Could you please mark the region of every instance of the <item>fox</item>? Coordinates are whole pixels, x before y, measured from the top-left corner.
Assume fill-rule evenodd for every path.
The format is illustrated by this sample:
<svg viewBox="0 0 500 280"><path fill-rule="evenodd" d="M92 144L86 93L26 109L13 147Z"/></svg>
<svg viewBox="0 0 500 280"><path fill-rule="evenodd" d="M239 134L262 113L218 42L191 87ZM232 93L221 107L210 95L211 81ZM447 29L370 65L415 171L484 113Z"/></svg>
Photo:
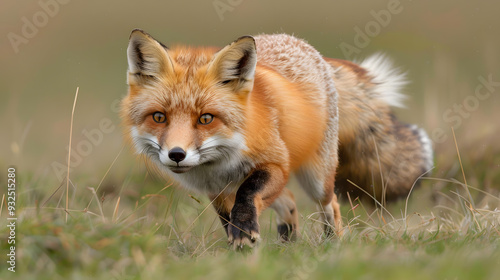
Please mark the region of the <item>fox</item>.
<svg viewBox="0 0 500 280"><path fill-rule="evenodd" d="M182 46L168 47L141 29L134 29L131 33L127 49L127 77L128 93L122 100L120 113L126 137L131 146L160 172L190 191L207 194L217 213L230 243L234 248L253 247L260 242L259 215L269 207L277 213L277 229L279 237L285 241L296 239L299 226L299 218L294 195L287 186L290 176L294 176L308 197L316 203L327 236L343 234L339 197L350 193L360 196L366 193L378 198L394 199L408 194L415 180L432 166L432 147L425 131L415 126L402 123L394 115L392 107L401 107L403 96L400 91L407 80L383 55L375 55L359 64L339 59L327 58L304 40L287 34L263 34L255 36L243 36L222 48Z"/></svg>

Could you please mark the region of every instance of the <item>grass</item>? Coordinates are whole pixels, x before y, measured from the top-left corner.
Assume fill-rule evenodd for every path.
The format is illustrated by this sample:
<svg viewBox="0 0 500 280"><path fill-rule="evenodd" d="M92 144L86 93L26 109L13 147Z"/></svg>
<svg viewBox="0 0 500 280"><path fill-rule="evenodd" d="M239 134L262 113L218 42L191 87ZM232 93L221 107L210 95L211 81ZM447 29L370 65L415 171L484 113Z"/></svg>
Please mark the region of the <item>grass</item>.
<svg viewBox="0 0 500 280"><path fill-rule="evenodd" d="M456 187L440 193L445 203L428 208L429 183L443 180L429 177L422 187L414 192L408 201L402 201L383 209L369 202L353 201L353 206L343 202L342 214L346 228L344 237L327 239L322 234L318 214L313 212L309 203L299 200L301 215L300 239L293 243L279 243L272 212L267 213L260 219L263 241L257 249L233 252L227 244L225 234L215 214L206 198L192 195L154 178L138 176L143 170L139 167L120 182L113 183L103 178L98 193L95 187L84 187L88 180L85 176L73 175L70 183L69 206L65 212L65 187L54 187L51 193L42 193L37 191L47 183L21 173L17 178L27 191L20 192L18 200L17 257L17 272L13 274L5 269L0 269L0 279L155 279L159 278L186 279L427 279L495 279L500 273L500 210L496 209L499 197L484 194L455 180L447 180ZM2 242L2 253L7 251L5 223L2 218L0 235ZM488 206L478 206L468 199L470 189L472 199L489 198ZM5 207L0 215L6 218ZM420 213L412 210L421 208L424 212ZM421 197L425 207L419 207Z"/></svg>
<svg viewBox="0 0 500 280"><path fill-rule="evenodd" d="M67 174L66 180L56 185L51 177L28 172L18 172L17 177L18 185L17 214L17 265L15 275L4 268L5 260L1 263L0 278L18 279L155 279L159 278L186 279L403 279L496 279L500 273L500 200L497 189L477 187L489 180L489 186L497 184L496 176L477 174L467 177L467 172L477 166L484 168L496 163L497 157L471 157L468 149L465 158L461 153L453 130L454 149L445 150L447 157L437 157L436 165L451 172L441 178L437 176L421 178L422 186L413 190L406 200L402 200L384 207L384 203L355 199L341 204L346 235L327 239L323 234L319 214L314 211L311 202L303 199L293 179L290 186L297 195L300 212L300 236L295 243L282 243L278 241L273 213L269 210L260 218L262 242L256 249L237 252L231 250L219 221L207 198L180 190L167 180L151 177L142 162L136 160L125 176L119 176L115 166L124 156L122 147L97 180L77 168ZM0 212L0 236L2 252L8 252L5 197ZM75 117L76 94L71 119Z"/></svg>
<svg viewBox="0 0 500 280"><path fill-rule="evenodd" d="M457 135L452 130L454 145L438 144L436 148L436 169L430 177L421 178L422 186L413 190L408 198L383 207L384 203L355 199L342 203L342 215L346 229L344 237L327 239L322 235L321 224L312 204L298 188L292 179L291 186L297 197L300 214L300 237L293 243L278 242L273 212L267 210L260 220L262 241L259 247L241 252L233 252L227 244L225 233L207 198L178 189L167 180L151 177L141 161L128 159L124 148L118 149L114 157L105 158L108 166L95 174L80 166L73 167L62 182L57 182L52 175L28 170L17 172L17 261L16 274L5 269L8 232L4 197L0 214L0 235L1 247L0 279L208 279L473 279L497 279L500 274L500 209L498 158L500 149L493 132L481 139L485 144L477 146L477 139L469 137L470 127L464 125ZM123 171L124 162L128 163L129 171ZM78 118L78 110L71 115Z"/></svg>

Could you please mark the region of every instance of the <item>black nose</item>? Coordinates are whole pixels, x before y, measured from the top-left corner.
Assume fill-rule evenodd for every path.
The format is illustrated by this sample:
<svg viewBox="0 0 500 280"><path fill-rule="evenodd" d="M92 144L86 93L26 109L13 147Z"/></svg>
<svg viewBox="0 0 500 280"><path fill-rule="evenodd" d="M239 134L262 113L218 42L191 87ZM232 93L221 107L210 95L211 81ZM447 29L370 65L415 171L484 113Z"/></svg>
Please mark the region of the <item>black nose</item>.
<svg viewBox="0 0 500 280"><path fill-rule="evenodd" d="M185 151L182 148L178 147L174 147L169 151L168 155L171 160L176 162L177 163L185 159L186 155Z"/></svg>

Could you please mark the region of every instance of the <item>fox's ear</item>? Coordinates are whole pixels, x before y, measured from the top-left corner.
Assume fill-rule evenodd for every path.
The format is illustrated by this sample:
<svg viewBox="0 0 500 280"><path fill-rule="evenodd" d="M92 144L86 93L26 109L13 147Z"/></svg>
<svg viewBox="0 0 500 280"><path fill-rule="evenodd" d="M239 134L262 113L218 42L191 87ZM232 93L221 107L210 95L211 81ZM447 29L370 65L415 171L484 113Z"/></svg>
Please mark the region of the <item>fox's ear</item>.
<svg viewBox="0 0 500 280"><path fill-rule="evenodd" d="M162 44L145 32L139 29L134 29L131 33L127 50L128 62L128 70L129 74L137 74L142 76L155 77L159 77L173 72L173 64L167 52L167 47Z"/></svg>
<svg viewBox="0 0 500 280"><path fill-rule="evenodd" d="M208 71L213 72L222 85L233 86L236 92L246 91L250 92L252 90L257 60L256 46L254 38L250 36L243 36L221 50L216 54L210 63Z"/></svg>

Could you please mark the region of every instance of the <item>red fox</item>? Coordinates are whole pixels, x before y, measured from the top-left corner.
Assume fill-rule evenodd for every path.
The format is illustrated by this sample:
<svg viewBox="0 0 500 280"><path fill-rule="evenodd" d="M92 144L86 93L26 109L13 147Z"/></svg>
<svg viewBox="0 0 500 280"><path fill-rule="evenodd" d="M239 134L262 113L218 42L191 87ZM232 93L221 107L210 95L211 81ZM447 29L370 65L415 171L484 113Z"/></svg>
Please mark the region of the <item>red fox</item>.
<svg viewBox="0 0 500 280"><path fill-rule="evenodd" d="M429 139L423 130L400 123L391 112L391 105L400 105L402 97L399 91L405 80L382 56L375 56L358 65L347 61L325 58L314 48L303 40L285 34L250 36L243 36L221 49L209 47L167 47L143 31L136 29L131 34L127 51L128 61L128 95L123 99L121 115L127 135L138 153L145 155L160 171L190 190L205 193L209 196L234 247L252 246L260 239L258 217L269 206L278 213L278 233L283 240L291 240L298 228L298 214L292 192L284 187L293 173L307 194L318 206L327 234L341 233L342 229L340 208L334 188L336 184L341 192L358 191L346 180L350 180L378 198L383 195L389 198L407 194L414 181L432 165L432 152Z"/></svg>

